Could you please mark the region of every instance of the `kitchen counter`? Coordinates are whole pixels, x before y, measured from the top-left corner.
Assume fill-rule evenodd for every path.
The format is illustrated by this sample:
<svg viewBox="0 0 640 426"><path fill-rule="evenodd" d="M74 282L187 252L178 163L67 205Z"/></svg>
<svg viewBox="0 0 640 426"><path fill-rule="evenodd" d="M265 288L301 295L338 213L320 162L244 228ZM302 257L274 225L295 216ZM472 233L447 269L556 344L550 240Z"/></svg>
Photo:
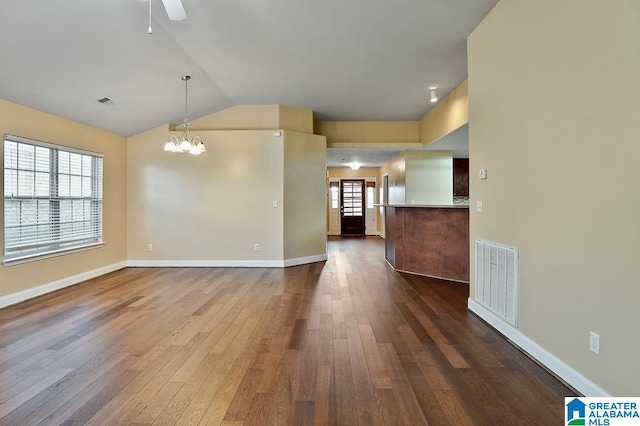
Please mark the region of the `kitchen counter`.
<svg viewBox="0 0 640 426"><path fill-rule="evenodd" d="M381 206L385 209L385 256L390 265L399 271L463 282L469 282L470 253L469 248L469 205L447 205L441 206L408 204L410 205L386 204Z"/></svg>
<svg viewBox="0 0 640 426"><path fill-rule="evenodd" d="M390 207L413 208L439 208L464 209L468 209L470 205L466 204L440 205L436 205L414 204L376 204L373 206L380 207Z"/></svg>

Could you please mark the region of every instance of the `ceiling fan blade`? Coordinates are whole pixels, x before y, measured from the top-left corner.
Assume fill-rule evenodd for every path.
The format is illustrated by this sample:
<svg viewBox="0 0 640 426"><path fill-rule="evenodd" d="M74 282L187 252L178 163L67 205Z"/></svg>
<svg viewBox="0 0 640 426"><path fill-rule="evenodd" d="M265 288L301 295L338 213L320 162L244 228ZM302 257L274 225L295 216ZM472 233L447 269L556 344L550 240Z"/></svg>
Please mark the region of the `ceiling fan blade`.
<svg viewBox="0 0 640 426"><path fill-rule="evenodd" d="M182 4L180 0L162 0L168 16L170 20L179 21L183 20L187 18L186 13Z"/></svg>

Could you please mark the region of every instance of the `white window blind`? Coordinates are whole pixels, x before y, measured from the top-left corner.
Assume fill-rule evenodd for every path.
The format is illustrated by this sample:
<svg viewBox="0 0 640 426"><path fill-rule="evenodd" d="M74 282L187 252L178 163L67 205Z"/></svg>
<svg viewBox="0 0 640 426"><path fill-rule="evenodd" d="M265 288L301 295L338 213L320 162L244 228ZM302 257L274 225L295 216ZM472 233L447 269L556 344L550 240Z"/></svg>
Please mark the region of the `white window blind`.
<svg viewBox="0 0 640 426"><path fill-rule="evenodd" d="M4 135L4 264L41 256L102 244L103 162L102 155L8 135Z"/></svg>
<svg viewBox="0 0 640 426"><path fill-rule="evenodd" d="M367 209L372 209L374 208L375 198L375 182L371 181L367 181L366 184L366 199Z"/></svg>
<svg viewBox="0 0 640 426"><path fill-rule="evenodd" d="M339 206L339 182L337 181L332 181L330 182L331 204L331 208L336 210Z"/></svg>

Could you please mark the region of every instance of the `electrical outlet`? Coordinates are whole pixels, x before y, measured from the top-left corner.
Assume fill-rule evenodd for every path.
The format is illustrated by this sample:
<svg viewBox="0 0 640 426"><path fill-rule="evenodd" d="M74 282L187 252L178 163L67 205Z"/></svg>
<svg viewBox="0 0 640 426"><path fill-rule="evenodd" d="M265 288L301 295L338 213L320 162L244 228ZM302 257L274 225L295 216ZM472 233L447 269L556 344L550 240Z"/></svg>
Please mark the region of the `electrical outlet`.
<svg viewBox="0 0 640 426"><path fill-rule="evenodd" d="M259 251L260 249L259 245L260 244L256 243L254 245L254 251Z"/></svg>
<svg viewBox="0 0 640 426"><path fill-rule="evenodd" d="M147 248L149 252L153 251L153 244L148 244Z"/></svg>
<svg viewBox="0 0 640 426"><path fill-rule="evenodd" d="M590 331L589 347L592 352L599 355L600 347L600 336L594 332Z"/></svg>

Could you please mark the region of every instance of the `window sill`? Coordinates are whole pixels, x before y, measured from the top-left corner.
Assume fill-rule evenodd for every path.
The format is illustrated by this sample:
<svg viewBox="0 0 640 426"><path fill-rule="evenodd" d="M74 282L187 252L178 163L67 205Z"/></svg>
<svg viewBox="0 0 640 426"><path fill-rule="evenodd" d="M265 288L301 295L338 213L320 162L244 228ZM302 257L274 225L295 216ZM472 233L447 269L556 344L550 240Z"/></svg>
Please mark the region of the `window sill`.
<svg viewBox="0 0 640 426"><path fill-rule="evenodd" d="M43 253L45 254L37 254L18 257L9 259L10 260L3 259L3 263L4 267L8 267L36 261L56 257L80 252L100 248L104 246L106 242L102 241L101 242L88 244L68 249L63 249L58 251Z"/></svg>

